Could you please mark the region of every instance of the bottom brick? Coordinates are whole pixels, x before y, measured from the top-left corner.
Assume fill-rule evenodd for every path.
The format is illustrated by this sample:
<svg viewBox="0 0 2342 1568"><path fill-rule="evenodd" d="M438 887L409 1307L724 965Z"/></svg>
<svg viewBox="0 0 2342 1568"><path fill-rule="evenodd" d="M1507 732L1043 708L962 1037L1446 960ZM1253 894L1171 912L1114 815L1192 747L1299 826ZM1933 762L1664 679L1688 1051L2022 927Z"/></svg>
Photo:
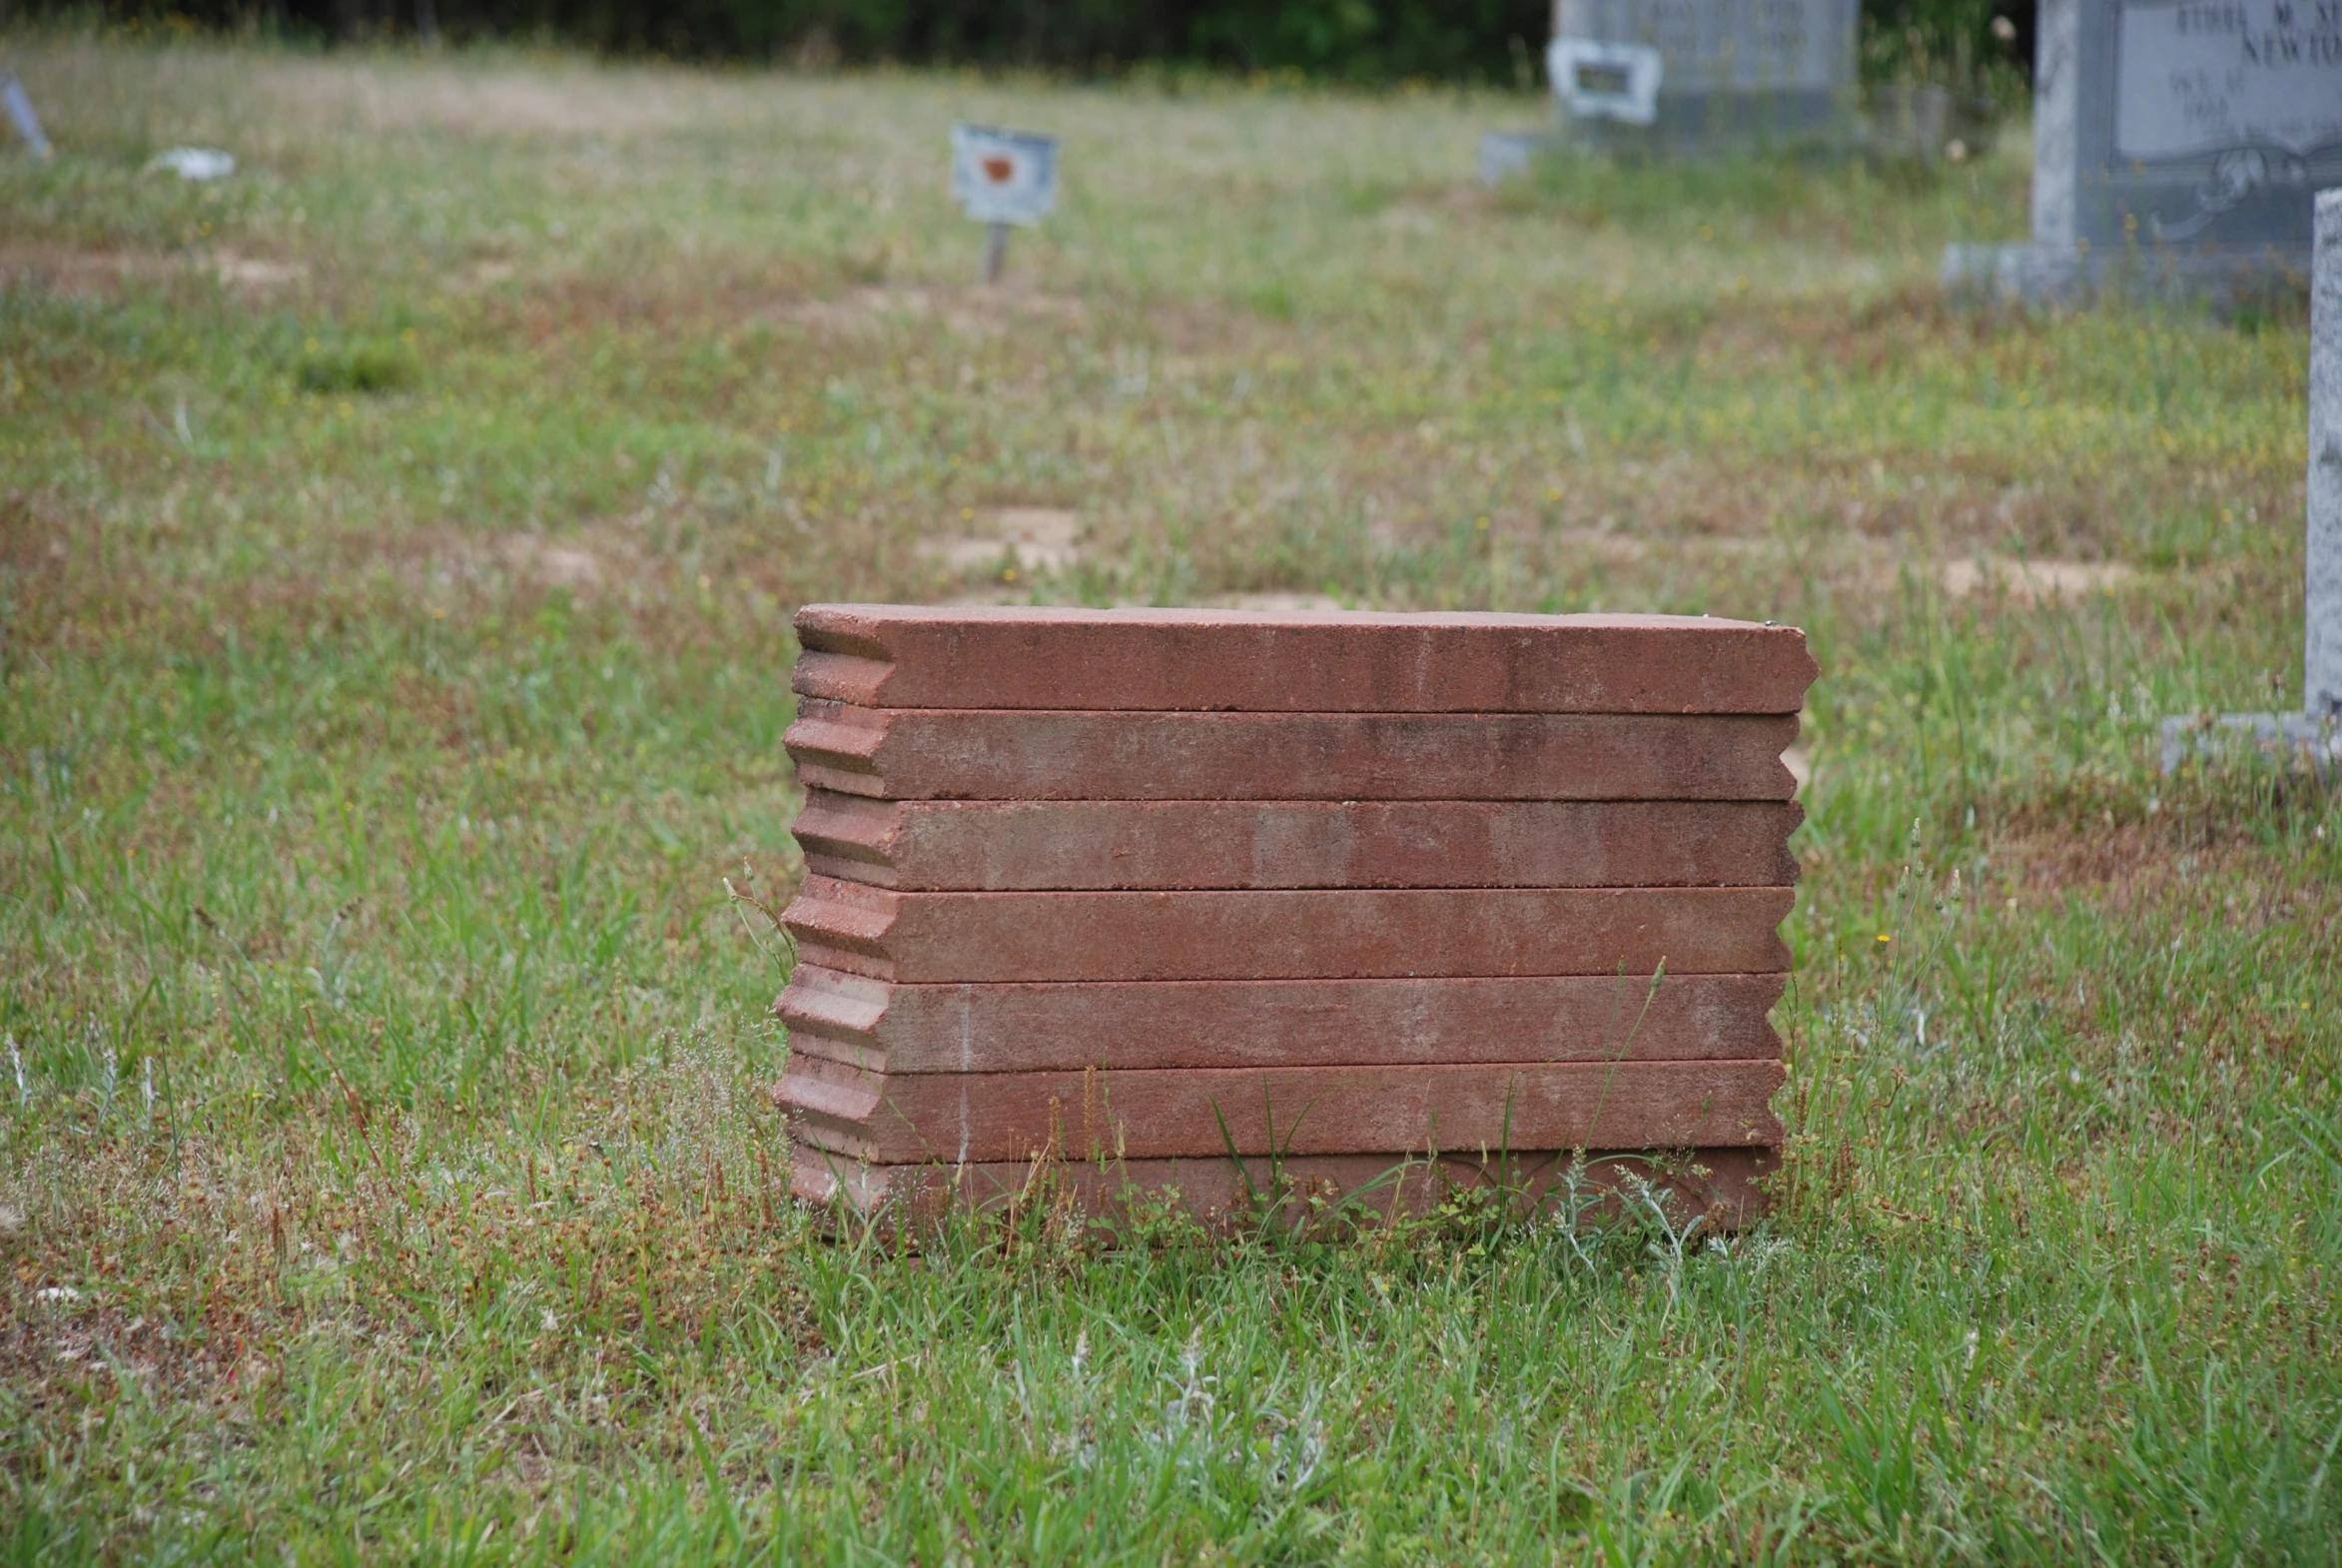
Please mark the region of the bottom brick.
<svg viewBox="0 0 2342 1568"><path fill-rule="evenodd" d="M1132 1160L1266 1155L1414 1154L1434 1151L1575 1148L1772 1147L1784 1133L1768 1104L1786 1076L1779 1061L1578 1063L886 1076L819 1059L792 1057L775 1094L800 1142L870 1164L1018 1162L1042 1153L1088 1160L1103 1156Z"/></svg>
<svg viewBox="0 0 2342 1568"><path fill-rule="evenodd" d="M802 1147L794 1154L793 1190L803 1200L882 1220L933 1220L949 1210L1062 1205L1075 1211L1125 1217L1157 1205L1172 1205L1204 1221L1226 1223L1277 1216L1295 1222L1329 1214L1346 1199L1363 1217L1387 1219L1395 1212L1420 1216L1461 1193L1484 1192L1550 1212L1568 1209L1592 1218L1648 1216L1655 1202L1675 1225L1703 1216L1702 1230L1735 1228L1754 1221L1765 1208L1764 1180L1778 1166L1778 1151L1769 1148L1701 1149L1673 1154L1634 1152L1576 1156L1553 1152L1515 1154L1502 1164L1475 1156L1397 1162L1386 1156L1338 1155L1235 1161L1227 1159L994 1163L953 1168L939 1165L867 1166Z"/></svg>

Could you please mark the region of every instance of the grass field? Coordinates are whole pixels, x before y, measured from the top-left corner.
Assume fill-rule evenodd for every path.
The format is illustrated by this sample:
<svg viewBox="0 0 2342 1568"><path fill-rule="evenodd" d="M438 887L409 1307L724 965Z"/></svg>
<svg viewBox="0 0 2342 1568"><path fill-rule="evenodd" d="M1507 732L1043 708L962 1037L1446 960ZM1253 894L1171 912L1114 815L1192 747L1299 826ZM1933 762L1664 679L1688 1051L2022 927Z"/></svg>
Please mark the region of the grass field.
<svg viewBox="0 0 2342 1568"><path fill-rule="evenodd" d="M1468 181L1477 134L1535 121L1526 99L620 69L555 55L325 55L19 31L0 45L47 115L59 156L0 169L0 1554L13 1563L92 1560L1581 1561L2342 1561L2342 813L2320 789L2246 760L2155 772L2159 715L2297 703L2306 335L2299 317L2024 316L1951 310L1931 282L1942 243L2021 232L2025 138L1936 175L1756 163L1713 172L1564 169L1494 194ZM921 1254L826 1240L785 1198L772 934L723 882L774 903L792 886L788 615L807 599L894 597L1706 611L1803 623L1826 672L1812 699L1785 1113L1795 1136L1774 1218L1734 1239L1455 1213L1350 1239L1088 1231L1045 1212L958 1229ZM943 187L944 130L959 115L1062 133L1067 198L990 293ZM141 168L175 143L228 147L238 174L204 187Z"/></svg>

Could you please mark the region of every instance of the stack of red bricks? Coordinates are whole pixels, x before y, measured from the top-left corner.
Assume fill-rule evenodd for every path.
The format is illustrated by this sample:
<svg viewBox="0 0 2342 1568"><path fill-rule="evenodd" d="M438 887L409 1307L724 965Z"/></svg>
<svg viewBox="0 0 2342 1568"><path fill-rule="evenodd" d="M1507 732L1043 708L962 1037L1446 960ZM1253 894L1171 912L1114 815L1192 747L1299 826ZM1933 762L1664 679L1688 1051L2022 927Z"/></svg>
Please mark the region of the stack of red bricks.
<svg viewBox="0 0 2342 1568"><path fill-rule="evenodd" d="M1745 1215L1784 1132L1769 1103L1785 1077L1768 1012L1782 994L1790 956L1776 929L1793 905L1794 780L1783 762L1814 667L1799 630L1701 617L1345 614L814 605L799 613L798 717L786 740L809 798L796 828L809 876L785 915L800 961L778 1005L791 1049L778 1097L792 1122L796 1191L857 1206L986 1201L1054 1164L1094 1204L1153 1188L1209 1211L1271 1184L1421 1198L1449 1180L1551 1180L1578 1156L1647 1151L1722 1223Z"/></svg>

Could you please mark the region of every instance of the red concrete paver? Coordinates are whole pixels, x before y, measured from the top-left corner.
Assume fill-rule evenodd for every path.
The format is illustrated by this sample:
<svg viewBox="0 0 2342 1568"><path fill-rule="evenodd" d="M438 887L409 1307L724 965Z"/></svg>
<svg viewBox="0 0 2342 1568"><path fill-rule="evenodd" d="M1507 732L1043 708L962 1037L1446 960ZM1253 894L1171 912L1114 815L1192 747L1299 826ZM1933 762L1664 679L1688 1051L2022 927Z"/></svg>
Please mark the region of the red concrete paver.
<svg viewBox="0 0 2342 1568"><path fill-rule="evenodd" d="M1793 905L1795 784L1783 762L1815 666L1797 630L1679 617L1390 616L818 605L803 610L790 754L812 795L797 828L811 874L784 917L803 958L778 1006L793 1046L778 1096L801 1143L792 1180L802 1196L909 1212L1007 1197L1048 1166L1093 1209L1176 1180L1191 1208L1227 1204L1245 1186L1229 1148L1255 1158L1281 1148L1329 1189L1352 1190L1400 1155L1441 1149L1700 1148L1723 1166L1692 1183L1719 1223L1748 1218L1784 1132L1768 1103L1786 1075L1768 1015L1791 956L1776 929ZM1443 1181L1419 1171L1388 1188L1402 1206L1435 1201Z"/></svg>
<svg viewBox="0 0 2342 1568"><path fill-rule="evenodd" d="M1438 1150L1779 1146L1783 1129L1768 1104L1786 1078L1780 1061L1679 1063L1436 1065L1068 1073L877 1075L811 1057L792 1057L776 1094L800 1143L875 1164L1015 1162L1052 1149L1072 1160L1193 1158L1224 1154L1418 1154Z"/></svg>
<svg viewBox="0 0 2342 1568"><path fill-rule="evenodd" d="M1390 890L972 893L897 892L811 876L783 916L804 960L831 969L906 983L1652 974L1663 964L1673 974L1766 973L1787 970L1790 956L1776 929L1794 902L1790 888Z"/></svg>
<svg viewBox="0 0 2342 1568"><path fill-rule="evenodd" d="M1799 870L1786 841L1804 815L1796 802L1551 802L886 801L816 789L793 827L812 872L905 891L1239 888L1773 886L1794 882Z"/></svg>
<svg viewBox="0 0 2342 1568"><path fill-rule="evenodd" d="M1629 1176L1641 1177L1678 1223L1703 1214L1704 1230L1729 1229L1754 1220L1763 1210L1762 1182L1779 1166L1776 1152L1762 1148L1700 1149L1653 1161L1631 1153L1597 1153L1579 1162L1568 1152L1523 1152L1482 1162L1476 1153L1401 1164L1382 1154L1181 1160L871 1166L809 1148L798 1150L791 1176L794 1195L821 1205L841 1200L852 1212L909 1219L932 1217L947 1208L1070 1201L1090 1211L1121 1211L1134 1202L1172 1199L1205 1218L1242 1219L1256 1212L1256 1198L1281 1189L1291 1202L1351 1200L1375 1214L1427 1213L1455 1193L1503 1188L1530 1199L1586 1204L1589 1220L1613 1216L1624 1201L1634 1213L1646 1212L1643 1197L1616 1195Z"/></svg>
<svg viewBox="0 0 2342 1568"><path fill-rule="evenodd" d="M1467 1063L1778 1058L1782 1044L1767 1016L1787 983L1784 974L1669 975L1658 981L1621 977L1224 981L1050 984L895 984L800 963L777 1005L793 1053L896 1074Z"/></svg>
<svg viewBox="0 0 2342 1568"><path fill-rule="evenodd" d="M799 611L797 689L808 695L897 708L1425 713L1795 713L1817 671L1800 630L1698 616L1308 613L1263 614L1234 611L815 604Z"/></svg>
<svg viewBox="0 0 2342 1568"><path fill-rule="evenodd" d="M1703 717L1504 714L1042 712L877 709L806 699L784 741L807 786L879 798L1007 800L1790 800L1797 786L1781 755L1798 737L1796 715Z"/></svg>

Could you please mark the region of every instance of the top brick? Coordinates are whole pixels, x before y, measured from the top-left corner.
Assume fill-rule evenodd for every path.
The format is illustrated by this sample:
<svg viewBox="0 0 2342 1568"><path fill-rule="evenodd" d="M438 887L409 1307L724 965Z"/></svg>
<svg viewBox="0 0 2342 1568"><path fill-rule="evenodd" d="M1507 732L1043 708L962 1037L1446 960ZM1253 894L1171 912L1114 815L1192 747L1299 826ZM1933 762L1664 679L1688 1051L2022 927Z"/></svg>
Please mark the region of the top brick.
<svg viewBox="0 0 2342 1568"><path fill-rule="evenodd" d="M884 708L1402 713L1783 714L1796 713L1817 670L1800 629L1702 617L1646 615L1405 614L1357 612L1251 613L1227 610L812 604L800 609L795 622L802 649L793 685L800 694Z"/></svg>

